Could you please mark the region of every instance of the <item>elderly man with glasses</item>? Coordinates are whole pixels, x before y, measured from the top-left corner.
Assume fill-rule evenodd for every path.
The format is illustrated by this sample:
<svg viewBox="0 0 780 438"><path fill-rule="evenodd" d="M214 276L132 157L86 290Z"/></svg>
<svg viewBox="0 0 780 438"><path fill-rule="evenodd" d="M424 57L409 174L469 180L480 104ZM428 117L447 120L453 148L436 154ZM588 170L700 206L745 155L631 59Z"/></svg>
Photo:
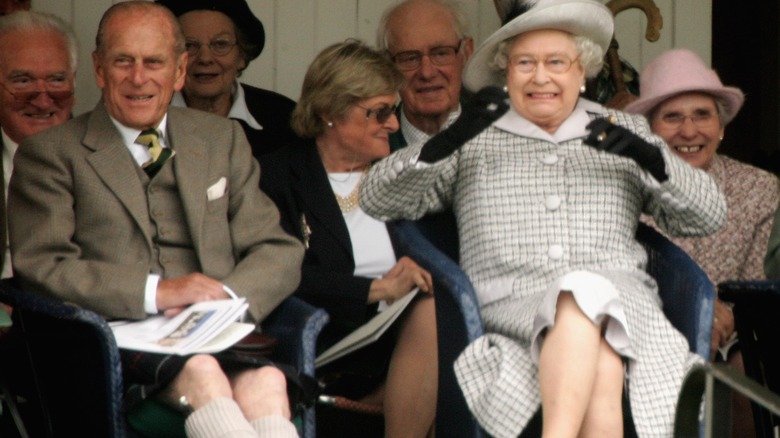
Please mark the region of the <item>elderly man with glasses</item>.
<svg viewBox="0 0 780 438"><path fill-rule="evenodd" d="M7 192L13 166L13 157L20 142L29 136L65 122L70 118L74 102L73 91L77 57L77 44L74 34L67 24L56 16L25 11L18 11L12 14L0 17L0 144L2 148L2 164L0 174L3 178L4 189L0 206L0 230L2 279L12 276L7 240L5 207Z"/></svg>
<svg viewBox="0 0 780 438"><path fill-rule="evenodd" d="M386 10L380 22L377 34L377 46L388 54L405 77L407 83L400 92L402 103L399 112L400 129L391 136L391 149L395 150L410 144L425 141L452 123L460 115L461 83L462 71L474 48L473 39L469 36L465 16L456 3L449 0L406 0Z"/></svg>

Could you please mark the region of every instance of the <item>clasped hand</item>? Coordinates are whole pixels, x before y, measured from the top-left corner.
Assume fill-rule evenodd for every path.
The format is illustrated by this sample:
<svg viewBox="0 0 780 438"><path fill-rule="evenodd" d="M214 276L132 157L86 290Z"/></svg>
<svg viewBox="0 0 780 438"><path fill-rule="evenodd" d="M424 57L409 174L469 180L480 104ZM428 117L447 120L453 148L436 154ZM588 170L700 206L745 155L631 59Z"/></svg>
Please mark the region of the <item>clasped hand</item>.
<svg viewBox="0 0 780 438"><path fill-rule="evenodd" d="M604 118L598 118L590 122L586 127L591 132L583 142L597 149L632 159L640 166L649 172L659 182L667 181L668 177L665 168L665 163L661 151L655 146L649 143L636 134L622 126L616 125Z"/></svg>
<svg viewBox="0 0 780 438"><path fill-rule="evenodd" d="M222 283L201 273L193 273L182 277L171 279L160 279L157 289L157 306L160 311L164 311L165 316L173 316L178 313L191 304L204 301L224 299L228 298Z"/></svg>
<svg viewBox="0 0 780 438"><path fill-rule="evenodd" d="M489 126L510 108L506 100L507 96L504 91L496 87L484 87L473 98L463 104L461 114L455 122L446 129L432 137L423 147L419 156L421 162L433 163L447 157L460 147Z"/></svg>

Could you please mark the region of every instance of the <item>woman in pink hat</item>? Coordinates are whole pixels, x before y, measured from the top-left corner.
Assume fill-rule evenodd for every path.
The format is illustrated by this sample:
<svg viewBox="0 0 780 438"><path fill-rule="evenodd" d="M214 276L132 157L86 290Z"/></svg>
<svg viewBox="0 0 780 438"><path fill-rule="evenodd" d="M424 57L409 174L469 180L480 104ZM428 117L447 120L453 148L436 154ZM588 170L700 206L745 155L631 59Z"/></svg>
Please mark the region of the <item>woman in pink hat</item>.
<svg viewBox="0 0 780 438"><path fill-rule="evenodd" d="M765 278L763 262L780 194L779 179L770 173L716 153L724 135L726 126L737 114L744 101L744 94L737 88L724 86L715 72L711 69L694 53L686 49L674 49L664 53L651 62L642 73L640 79L641 97L627 106L626 111L645 115L650 122L652 130L663 138L673 152L687 161L690 165L705 171L713 178L726 197L728 208L727 221L719 231L706 237L673 237L674 242L686 251L704 270L715 285L727 280L756 280ZM743 369L740 351L732 348L736 339L733 315L729 307L716 299L712 336L713 358L727 361L739 369ZM744 417L735 412L735 428L740 417L748 421L748 428L752 429L749 407L745 401L747 410Z"/></svg>

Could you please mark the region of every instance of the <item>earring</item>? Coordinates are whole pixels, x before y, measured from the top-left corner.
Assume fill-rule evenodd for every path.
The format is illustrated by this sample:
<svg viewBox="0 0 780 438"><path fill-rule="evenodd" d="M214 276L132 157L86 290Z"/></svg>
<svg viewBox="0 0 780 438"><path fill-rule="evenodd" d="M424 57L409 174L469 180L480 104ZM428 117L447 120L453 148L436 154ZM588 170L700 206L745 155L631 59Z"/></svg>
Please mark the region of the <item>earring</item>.
<svg viewBox="0 0 780 438"><path fill-rule="evenodd" d="M329 121L326 123L327 127L332 128L333 126L333 122Z"/></svg>
<svg viewBox="0 0 780 438"><path fill-rule="evenodd" d="M504 85L502 89L506 94L508 91L508 86L506 85Z"/></svg>
<svg viewBox="0 0 780 438"><path fill-rule="evenodd" d="M580 93L585 93L586 89L586 85L583 83L580 88Z"/></svg>

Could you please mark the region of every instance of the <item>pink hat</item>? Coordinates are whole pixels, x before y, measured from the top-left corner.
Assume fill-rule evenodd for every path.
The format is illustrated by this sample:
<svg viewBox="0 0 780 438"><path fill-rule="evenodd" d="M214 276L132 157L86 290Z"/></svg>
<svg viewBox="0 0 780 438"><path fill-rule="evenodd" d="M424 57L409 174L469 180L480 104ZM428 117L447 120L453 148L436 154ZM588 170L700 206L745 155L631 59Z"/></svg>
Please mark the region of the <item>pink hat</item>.
<svg viewBox="0 0 780 438"><path fill-rule="evenodd" d="M666 100L680 94L690 92L700 92L712 95L722 103L726 113L721 115L724 121L724 125L729 123L740 109L744 101L744 94L739 88L723 86L715 71L711 69L692 51L685 49L673 49L663 53L646 66L640 77L640 98L625 107L626 112L649 116L655 108Z"/></svg>

